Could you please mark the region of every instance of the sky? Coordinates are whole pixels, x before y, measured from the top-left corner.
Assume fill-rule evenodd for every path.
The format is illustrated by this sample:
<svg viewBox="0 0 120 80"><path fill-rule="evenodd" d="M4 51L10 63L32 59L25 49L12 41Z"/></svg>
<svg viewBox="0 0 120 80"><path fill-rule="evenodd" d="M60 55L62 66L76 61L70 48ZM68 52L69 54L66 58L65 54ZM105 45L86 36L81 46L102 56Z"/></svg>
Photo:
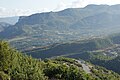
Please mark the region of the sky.
<svg viewBox="0 0 120 80"><path fill-rule="evenodd" d="M44 12L54 11L58 11L68 8L80 8L84 7L89 4L106 4L111 5L120 4L120 0L0 0L0 17L4 17L19 16L30 15L32 14Z"/></svg>

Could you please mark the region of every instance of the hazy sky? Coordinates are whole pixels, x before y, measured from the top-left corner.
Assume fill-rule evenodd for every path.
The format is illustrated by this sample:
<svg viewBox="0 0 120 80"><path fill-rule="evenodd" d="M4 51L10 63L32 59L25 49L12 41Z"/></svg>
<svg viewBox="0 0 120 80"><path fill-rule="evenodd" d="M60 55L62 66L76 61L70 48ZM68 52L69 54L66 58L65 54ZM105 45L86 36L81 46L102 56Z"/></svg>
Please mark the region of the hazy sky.
<svg viewBox="0 0 120 80"><path fill-rule="evenodd" d="M62 10L66 8L72 8L70 7L74 8L83 7L89 4L107 4L109 5L120 4L120 0L0 0L0 17L14 16L23 15L29 15L35 13L45 12L52 11L57 11Z"/></svg>

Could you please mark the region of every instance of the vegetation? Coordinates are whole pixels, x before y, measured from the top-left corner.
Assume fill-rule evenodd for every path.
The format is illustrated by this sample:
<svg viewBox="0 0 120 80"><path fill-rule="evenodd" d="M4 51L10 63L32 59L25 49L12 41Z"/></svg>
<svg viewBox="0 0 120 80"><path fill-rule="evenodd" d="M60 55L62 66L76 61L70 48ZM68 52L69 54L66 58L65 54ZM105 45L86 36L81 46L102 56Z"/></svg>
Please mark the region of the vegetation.
<svg viewBox="0 0 120 80"><path fill-rule="evenodd" d="M97 39L85 40L86 41L73 42L69 43L61 44L58 45L58 44L50 46L47 46L49 47L43 50L39 49L41 48L29 50L27 51L23 51L29 55L31 55L31 56L36 58L40 58L45 59L43 58L48 58L56 56L66 55L68 54L69 56L72 52L73 55L77 53L81 53L85 52L90 51L101 49L107 48L111 46L113 46L113 44L109 38L105 39L107 38L104 39L100 38L95 38Z"/></svg>
<svg viewBox="0 0 120 80"><path fill-rule="evenodd" d="M120 63L120 56L118 56L118 57L111 60L105 60L95 59L91 59L90 62L97 65L102 66L108 69L118 73L120 74L120 69L119 71Z"/></svg>
<svg viewBox="0 0 120 80"><path fill-rule="evenodd" d="M3 39L10 39L8 40L12 45L13 46L27 54L23 54L21 53L16 50L9 47L8 43L3 41L0 41L0 80L51 80L55 79L62 80L119 80L120 76L117 74L111 71L109 71L101 67L95 66L91 64L88 65L91 71L89 74L85 72L83 68L82 63L81 64L74 59L70 59L72 58L81 59L88 61L96 65L99 65L104 67L110 70L112 70L120 74L120 69L119 71L120 63L120 34L116 34L108 37L105 37L106 35L116 33L120 31L120 26L119 28L120 22L120 11L117 10L120 8L120 5L111 6L105 5L89 5L84 8L80 9L67 9L62 11L56 12L39 13L24 17L21 17L15 25L11 25L6 23L0 23L0 38ZM62 56L71 57L71 58L66 58L62 57L56 58L58 56ZM76 41L76 40L80 40L79 39L84 41ZM46 59L44 58L50 58L52 59ZM56 44L56 43L60 43L61 44ZM39 59L34 59L34 58L38 58ZM46 60L40 60L44 59ZM55 44L53 45L50 44ZM52 45L50 46L47 45ZM29 56L26 55L31 55Z"/></svg>
<svg viewBox="0 0 120 80"><path fill-rule="evenodd" d="M35 59L31 59L33 58L22 54L15 50L10 48L6 42L1 41L0 44L0 70L1 72L2 70L1 75L2 80L8 80L3 78L3 77L10 76L11 80L45 80L46 78L42 72L42 65L43 65L42 61L37 60Z"/></svg>
<svg viewBox="0 0 120 80"><path fill-rule="evenodd" d="M69 43L61 44L58 45L58 44L50 46L45 49L35 49L27 51L26 52L27 54L32 56L36 58L41 58L43 59L52 57L61 56L73 58L79 59L79 58L84 60L87 61L91 62L93 64L97 65L102 66L110 70L112 70L120 74L120 70L117 69L120 67L120 65L116 65L119 64L120 64L119 60L120 54L120 43L119 45L120 38L119 34L115 34L104 38L99 38L88 40L81 41ZM114 66L115 65L117 66Z"/></svg>
<svg viewBox="0 0 120 80"><path fill-rule="evenodd" d="M96 67L92 65L91 72L89 74L84 71L82 65L79 63L74 59L61 57L50 59L46 59L43 61L42 61L38 59L33 59L32 57L24 55L19 52L15 50L10 47L9 47L8 43L4 42L5 41L0 41L0 80L54 80L52 79L61 80L120 80L120 75L117 74L111 71L109 71L105 69L98 67ZM103 76L103 73L107 73L105 74Z"/></svg>

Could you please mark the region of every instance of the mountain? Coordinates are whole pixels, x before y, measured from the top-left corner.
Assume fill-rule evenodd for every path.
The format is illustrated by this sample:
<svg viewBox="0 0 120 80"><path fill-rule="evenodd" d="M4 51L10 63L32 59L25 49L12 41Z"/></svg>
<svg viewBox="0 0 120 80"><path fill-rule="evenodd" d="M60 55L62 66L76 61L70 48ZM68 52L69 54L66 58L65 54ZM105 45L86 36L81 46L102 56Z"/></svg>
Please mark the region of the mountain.
<svg viewBox="0 0 120 80"><path fill-rule="evenodd" d="M120 75L112 71L105 69L105 68L93 65L82 60L78 60L70 58L59 57L50 59L43 60L37 59L35 59L29 56L23 54L19 52L14 49L13 49L8 45L9 44L3 41L0 41L0 47L1 45L0 52L0 79L3 80L89 80L120 80Z"/></svg>
<svg viewBox="0 0 120 80"><path fill-rule="evenodd" d="M119 71L120 63L120 21L120 13L119 8L120 10L120 5L111 5L113 6L105 5L89 5L83 8L69 8L58 12L54 12L38 13L28 16L20 16L18 22L13 25L10 25L5 23L1 23L0 32L0 39L4 39L10 42L11 46L18 49L19 50L24 53L21 53L10 47L9 47L7 43L3 41L0 41L0 79L4 80L8 79L19 80L89 80L120 80L120 69ZM100 66L95 66L95 65L99 65ZM69 58L64 58L67 57ZM38 59L33 59L36 58ZM103 67L98 67L101 66Z"/></svg>
<svg viewBox="0 0 120 80"><path fill-rule="evenodd" d="M12 25L9 24L4 22L0 22L0 32L4 31L4 30Z"/></svg>
<svg viewBox="0 0 120 80"><path fill-rule="evenodd" d="M120 22L119 24L120 18L120 10L119 12L120 5L111 5L113 6L105 5L89 5L83 8L69 8L62 11L56 12L37 13L29 16L21 16L16 24L9 28L6 28L4 31L0 32L0 38L3 39L9 39L8 41L19 50L27 48L30 49L34 47L41 47L49 45L56 43L60 43L67 42L75 40L80 40L87 39L95 37L99 37L104 36L111 34L116 33L120 31Z"/></svg>
<svg viewBox="0 0 120 80"><path fill-rule="evenodd" d="M0 18L0 22L3 22L13 25L18 21L19 17L17 16L13 17L8 17Z"/></svg>

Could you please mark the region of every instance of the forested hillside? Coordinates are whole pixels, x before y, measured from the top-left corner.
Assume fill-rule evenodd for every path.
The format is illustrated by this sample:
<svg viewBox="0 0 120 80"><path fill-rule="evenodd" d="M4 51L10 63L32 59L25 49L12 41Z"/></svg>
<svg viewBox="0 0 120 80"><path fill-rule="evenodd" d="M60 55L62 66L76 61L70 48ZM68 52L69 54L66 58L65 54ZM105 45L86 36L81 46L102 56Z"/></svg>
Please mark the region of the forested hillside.
<svg viewBox="0 0 120 80"><path fill-rule="evenodd" d="M29 50L23 51L28 55L30 55L36 58L42 58L42 59L54 57L61 56L73 58L79 59L80 58L86 61L88 61L92 63L93 64L105 67L106 68L114 71L120 74L120 72L118 68L119 67L120 67L119 57L120 55L120 38L119 34L114 34L103 38L99 38L88 40L78 41L69 43L59 44L54 44L54 45L41 48L31 49L33 50ZM118 66L113 66L116 65Z"/></svg>
<svg viewBox="0 0 120 80"><path fill-rule="evenodd" d="M46 47L33 49L24 51L23 52L27 53L27 54L32 56L36 58L40 58L45 59L43 58L48 58L56 56L67 55L71 55L71 54L73 55L77 53L78 54L79 52L79 54L84 52L96 50L102 49L110 47L114 45L110 39L108 38L103 39L101 38L97 38L95 39L87 40L75 42L60 44L56 44L49 46Z"/></svg>
<svg viewBox="0 0 120 80"><path fill-rule="evenodd" d="M51 59L46 59L43 61L42 61L39 59L35 59L29 56L24 55L19 52L15 50L10 47L9 47L8 43L4 42L5 41L0 41L0 80L51 80L55 79L60 80L120 80L120 75L117 74L111 71L107 70L104 68L92 65L93 64L86 64L88 65L90 69L90 73L85 72L83 68L82 63L79 63L77 60L73 59L60 57Z"/></svg>

